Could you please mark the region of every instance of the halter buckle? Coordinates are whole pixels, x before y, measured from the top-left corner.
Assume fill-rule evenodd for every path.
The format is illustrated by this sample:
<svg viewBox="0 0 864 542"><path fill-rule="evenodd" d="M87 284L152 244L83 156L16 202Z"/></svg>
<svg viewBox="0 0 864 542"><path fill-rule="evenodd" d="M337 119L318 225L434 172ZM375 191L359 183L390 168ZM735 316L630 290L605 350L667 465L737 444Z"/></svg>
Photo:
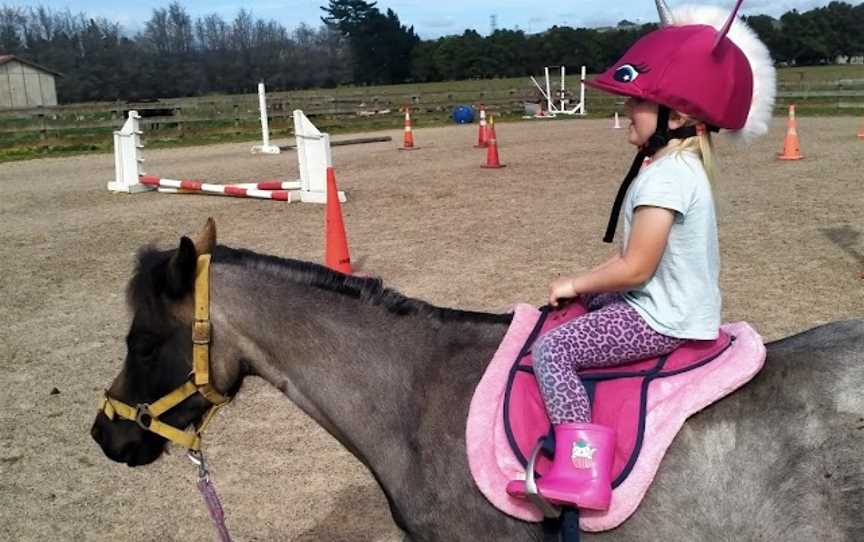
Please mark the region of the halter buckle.
<svg viewBox="0 0 864 542"><path fill-rule="evenodd" d="M135 417L135 421L141 428L145 430L150 431L150 426L155 417L150 410L150 404L138 404L136 407ZM145 415L148 419L148 423L144 424L144 419Z"/></svg>
<svg viewBox="0 0 864 542"><path fill-rule="evenodd" d="M211 335L210 320L197 320L193 323L192 330L192 340L193 344L206 345L210 343Z"/></svg>

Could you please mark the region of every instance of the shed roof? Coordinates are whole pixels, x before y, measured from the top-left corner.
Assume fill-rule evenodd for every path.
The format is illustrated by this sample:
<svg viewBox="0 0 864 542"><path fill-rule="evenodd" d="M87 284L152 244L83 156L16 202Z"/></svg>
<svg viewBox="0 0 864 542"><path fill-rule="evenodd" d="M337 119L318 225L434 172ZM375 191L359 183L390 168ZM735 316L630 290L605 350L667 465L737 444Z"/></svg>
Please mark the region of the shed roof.
<svg viewBox="0 0 864 542"><path fill-rule="evenodd" d="M63 77L62 74L54 70L45 67L35 63L12 54L0 54L0 65L5 64L14 60L30 66L37 69L47 72L60 77Z"/></svg>

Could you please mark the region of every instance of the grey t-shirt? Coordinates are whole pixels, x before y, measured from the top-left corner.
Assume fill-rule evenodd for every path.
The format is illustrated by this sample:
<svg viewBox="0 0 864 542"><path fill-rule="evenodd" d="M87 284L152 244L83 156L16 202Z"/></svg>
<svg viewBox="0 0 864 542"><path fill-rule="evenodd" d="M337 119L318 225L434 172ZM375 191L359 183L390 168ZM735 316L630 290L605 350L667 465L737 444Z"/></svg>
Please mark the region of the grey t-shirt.
<svg viewBox="0 0 864 542"><path fill-rule="evenodd" d="M628 242L634 210L640 206L652 206L665 208L675 211L675 217L664 253L654 274L646 283L623 293L624 300L637 310L651 328L662 334L680 338L706 340L715 339L718 335L721 317L721 296L719 286L719 247L715 210L711 187L700 158L695 152L681 151L665 155L643 169L632 183L624 200L624 251Z"/></svg>

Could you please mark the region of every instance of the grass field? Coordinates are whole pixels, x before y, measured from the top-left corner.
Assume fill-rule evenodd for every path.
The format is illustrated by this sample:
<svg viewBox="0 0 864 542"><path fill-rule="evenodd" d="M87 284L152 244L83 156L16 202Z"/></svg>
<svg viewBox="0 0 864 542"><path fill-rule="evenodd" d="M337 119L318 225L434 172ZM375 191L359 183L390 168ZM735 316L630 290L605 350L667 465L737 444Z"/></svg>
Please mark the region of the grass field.
<svg viewBox="0 0 864 542"><path fill-rule="evenodd" d="M352 115L310 115L318 128L335 135L398 128L402 123L400 104L418 102L413 113L414 126L420 128L451 124L450 111L457 104L477 104L492 97L498 122L521 119L520 103L538 96L529 78L501 78L365 87L349 87L268 93L269 99L290 102L367 100L391 105L389 114L367 117ZM796 103L799 116L864 116L864 65L833 65L778 69L778 99L776 113L783 116L789 104ZM112 152L112 133L122 122L99 128L72 128L49 132L48 138L26 126L33 120L0 115L0 128L21 130L0 133L0 162L44 157ZM211 120L183 126L167 123L158 130L147 129L147 146L157 148L258 140L261 134L257 120L236 121L231 115L215 111ZM588 118L606 118L621 110L622 99L587 89ZM231 103L242 102L247 112L257 106L257 98L253 94L240 96L207 96L189 101L195 109L200 102L202 110L219 102ZM111 116L103 111L88 112L83 105L82 110L65 112L83 125L110 121ZM291 138L293 129L289 116L271 120L271 134L274 139ZM579 74L570 74L567 81L568 89L578 90ZM436 104L429 106L426 101L433 97Z"/></svg>
<svg viewBox="0 0 864 542"><path fill-rule="evenodd" d="M781 91L787 88L793 89L804 86L814 89L819 88L830 89L835 88L864 90L864 65L827 65L825 66L794 67L778 69L778 83Z"/></svg>

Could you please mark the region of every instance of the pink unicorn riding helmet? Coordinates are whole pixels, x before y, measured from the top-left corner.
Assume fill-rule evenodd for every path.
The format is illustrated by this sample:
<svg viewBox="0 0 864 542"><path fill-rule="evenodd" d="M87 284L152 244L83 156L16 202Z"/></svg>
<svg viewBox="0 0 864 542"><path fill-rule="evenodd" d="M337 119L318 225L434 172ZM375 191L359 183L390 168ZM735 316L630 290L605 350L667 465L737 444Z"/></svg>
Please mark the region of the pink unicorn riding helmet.
<svg viewBox="0 0 864 542"><path fill-rule="evenodd" d="M609 70L585 84L609 93L651 101L660 105L656 131L640 151L619 191L604 241L611 243L619 210L628 186L639 170L645 157L651 156L673 139L681 139L697 135L700 126L687 126L670 131L668 125L670 111L675 110L690 116L704 124L705 129L716 132L726 130L736 137L749 139L766 133L772 116L776 89L776 74L769 51L752 30L736 16L743 0L738 0L731 14L712 6L687 6L671 11L664 0L656 0L662 27L642 37Z"/></svg>

